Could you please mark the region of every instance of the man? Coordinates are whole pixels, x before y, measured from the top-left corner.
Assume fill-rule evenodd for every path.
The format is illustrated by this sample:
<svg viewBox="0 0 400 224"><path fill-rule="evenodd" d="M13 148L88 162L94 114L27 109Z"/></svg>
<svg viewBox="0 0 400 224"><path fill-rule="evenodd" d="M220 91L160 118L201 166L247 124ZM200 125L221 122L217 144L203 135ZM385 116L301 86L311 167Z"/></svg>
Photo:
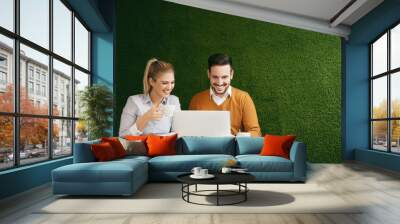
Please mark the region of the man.
<svg viewBox="0 0 400 224"><path fill-rule="evenodd" d="M254 137L261 135L260 128L255 107L251 97L248 93L239 89L232 87L230 84L233 77L234 71L232 67L232 59L227 54L212 54L208 59L208 77L210 81L210 88L195 95L191 100L189 107L190 110L215 110L230 111L231 117L231 132L234 136L239 132L249 132Z"/></svg>

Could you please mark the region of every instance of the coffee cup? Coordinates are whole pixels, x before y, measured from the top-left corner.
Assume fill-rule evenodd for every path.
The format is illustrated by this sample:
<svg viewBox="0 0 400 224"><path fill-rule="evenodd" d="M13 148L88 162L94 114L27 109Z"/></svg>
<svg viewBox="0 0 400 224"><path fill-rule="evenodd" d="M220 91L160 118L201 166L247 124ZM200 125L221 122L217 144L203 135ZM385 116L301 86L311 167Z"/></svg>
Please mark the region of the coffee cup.
<svg viewBox="0 0 400 224"><path fill-rule="evenodd" d="M235 135L238 137L251 137L251 134L248 132L239 132Z"/></svg>
<svg viewBox="0 0 400 224"><path fill-rule="evenodd" d="M224 173L229 173L233 170L231 168L227 167L222 167L222 168L221 172Z"/></svg>
<svg viewBox="0 0 400 224"><path fill-rule="evenodd" d="M201 169L200 172L200 176L207 176L208 174L208 169Z"/></svg>
<svg viewBox="0 0 400 224"><path fill-rule="evenodd" d="M163 115L163 116L168 117L172 117L175 109L175 105L164 105L161 107L161 111Z"/></svg>
<svg viewBox="0 0 400 224"><path fill-rule="evenodd" d="M191 172L195 175L200 176L198 175L202 175L201 174L202 167L195 167L193 168L192 168Z"/></svg>

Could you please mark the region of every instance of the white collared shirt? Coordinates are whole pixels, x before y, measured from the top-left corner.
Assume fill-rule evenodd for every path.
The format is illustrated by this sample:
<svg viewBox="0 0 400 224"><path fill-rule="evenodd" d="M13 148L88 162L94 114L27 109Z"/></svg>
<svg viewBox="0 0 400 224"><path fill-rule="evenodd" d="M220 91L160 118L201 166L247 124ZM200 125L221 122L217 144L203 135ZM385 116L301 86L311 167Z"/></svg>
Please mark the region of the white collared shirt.
<svg viewBox="0 0 400 224"><path fill-rule="evenodd" d="M137 94L129 97L123 110L121 117L119 132L119 136L133 135L150 134L165 134L171 132L172 121L172 117L167 117L165 116L159 120L154 120L147 122L146 126L142 132L137 129L136 122L137 118L141 116L149 110L150 110L153 104L148 94ZM171 95L164 99L160 106L165 105L173 105L175 111L181 111L180 104L178 97Z"/></svg>
<svg viewBox="0 0 400 224"><path fill-rule="evenodd" d="M211 86L210 89L210 95L215 103L219 106L220 105L227 99L227 97L232 95L232 89L230 85L227 90L223 96L221 97L216 95L213 90Z"/></svg>

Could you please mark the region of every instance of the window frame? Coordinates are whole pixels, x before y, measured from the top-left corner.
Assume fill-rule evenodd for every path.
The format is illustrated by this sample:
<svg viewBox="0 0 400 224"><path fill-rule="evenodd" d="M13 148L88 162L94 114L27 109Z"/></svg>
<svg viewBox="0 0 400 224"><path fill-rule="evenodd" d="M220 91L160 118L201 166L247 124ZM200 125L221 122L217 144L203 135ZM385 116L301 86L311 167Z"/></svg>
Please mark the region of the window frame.
<svg viewBox="0 0 400 224"><path fill-rule="evenodd" d="M52 160L73 156L75 139L75 130L76 122L80 118L75 116L75 109L73 106L70 116L59 116L53 115L53 69L53 58L71 67L71 89L72 95L71 104L74 105L75 101L75 90L74 86L75 78L75 69L87 74L89 78L88 86L92 86L92 66L91 56L92 42L91 44L92 31L80 16L72 8L65 0L59 0L71 13L70 24L71 22L71 59L67 59L53 51L53 26L54 22L53 13L53 0L48 0L49 6L49 50L20 35L20 0L13 0L14 19L14 30L12 31L0 26L0 34L13 40L13 54L12 73L14 80L14 99L13 112L4 112L0 111L0 116L8 117L12 117L13 121L13 166L0 168L0 172L25 166L27 166ZM20 108L20 58L20 45L22 44L48 56L48 74L45 87L45 93L48 97L48 106L49 110L46 115L21 113ZM41 160L36 162L21 164L20 157L20 118L43 118L47 119L48 127L47 145L48 155ZM54 151L53 142L53 123L58 120L71 121L71 153L67 155L57 156L52 155ZM88 70L75 63L75 18L81 23L88 32ZM34 67L33 74L33 79L30 79L30 75L28 71L25 78L27 82L31 80L35 84L40 82L42 87L41 71L39 74L39 80L36 81L36 70ZM31 67L27 64L27 71Z"/></svg>
<svg viewBox="0 0 400 224"><path fill-rule="evenodd" d="M400 121L400 117L392 117L392 113L391 109L392 105L391 92L392 88L391 83L392 76L399 72L400 72L400 67L395 68L391 70L391 63L392 59L391 52L391 32L393 28L400 25L400 21L397 21L388 28L374 39L368 44L369 50L369 132L370 130L369 139L369 150L384 152L398 155L400 152L392 152L392 121ZM382 77L386 77L387 97L387 103L386 108L387 112L386 114L386 118L373 118L373 81L377 79ZM387 36L387 64L386 71L382 73L374 75L373 72L373 44L386 34ZM386 121L387 130L386 131L387 138L386 139L386 151L374 148L373 123L375 121Z"/></svg>

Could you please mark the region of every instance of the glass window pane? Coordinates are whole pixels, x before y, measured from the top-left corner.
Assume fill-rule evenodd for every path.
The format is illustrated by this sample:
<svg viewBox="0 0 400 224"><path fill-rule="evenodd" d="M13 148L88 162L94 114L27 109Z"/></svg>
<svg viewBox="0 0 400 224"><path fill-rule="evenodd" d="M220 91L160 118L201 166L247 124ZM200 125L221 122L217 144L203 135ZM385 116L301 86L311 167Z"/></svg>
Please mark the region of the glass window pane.
<svg viewBox="0 0 400 224"><path fill-rule="evenodd" d="M89 33L86 29L76 17L75 19L75 63L86 69L89 69L89 51Z"/></svg>
<svg viewBox="0 0 400 224"><path fill-rule="evenodd" d="M69 155L73 154L72 153L72 121L70 120L53 120L53 157L59 157Z"/></svg>
<svg viewBox="0 0 400 224"><path fill-rule="evenodd" d="M11 31L14 31L14 24L13 20L14 14L14 0L1 0L0 3L0 26L7 29Z"/></svg>
<svg viewBox="0 0 400 224"><path fill-rule="evenodd" d="M395 120L391 121L391 151L393 152L400 153L400 120Z"/></svg>
<svg viewBox="0 0 400 224"><path fill-rule="evenodd" d="M0 166L0 170L3 169L7 168L12 167L14 163L13 148L13 118L10 116L0 116Z"/></svg>
<svg viewBox="0 0 400 224"><path fill-rule="evenodd" d="M13 40L4 36L0 34L0 112L14 112L14 84L13 61Z"/></svg>
<svg viewBox="0 0 400 224"><path fill-rule="evenodd" d="M394 69L400 67L400 24L391 30L391 69Z"/></svg>
<svg viewBox="0 0 400 224"><path fill-rule="evenodd" d="M67 117L72 117L72 83L71 66L65 64L55 59L53 61L53 92L52 90L53 96L53 115Z"/></svg>
<svg viewBox="0 0 400 224"><path fill-rule="evenodd" d="M373 118L387 118L387 78L386 76L375 79L374 78L372 85L373 106Z"/></svg>
<svg viewBox="0 0 400 224"><path fill-rule="evenodd" d="M391 75L391 115L393 118L398 117L396 118L400 118L400 72L396 73Z"/></svg>
<svg viewBox="0 0 400 224"><path fill-rule="evenodd" d="M49 58L48 56L22 44L21 43L20 64L20 107L21 113L30 114L34 114L47 115L48 113L49 100L48 93L48 64Z"/></svg>
<svg viewBox="0 0 400 224"><path fill-rule="evenodd" d="M83 120L77 120L79 121L75 121L75 143L79 142L83 142L88 141L88 130L86 122Z"/></svg>
<svg viewBox="0 0 400 224"><path fill-rule="evenodd" d="M25 164L32 163L48 159L49 158L48 147L48 119L39 118L21 117L20 120L20 164Z"/></svg>
<svg viewBox="0 0 400 224"><path fill-rule="evenodd" d="M53 0L53 18L54 16L53 25L53 51L69 60L73 59L71 57L72 46L71 42L72 34L72 23L71 25L72 12L59 0Z"/></svg>
<svg viewBox="0 0 400 224"><path fill-rule="evenodd" d="M80 96L81 92L85 89L85 87L89 85L89 75L80 71L80 70L75 69L75 117L80 117L81 113L80 100Z"/></svg>
<svg viewBox="0 0 400 224"><path fill-rule="evenodd" d="M387 121L373 121L372 124L372 130L373 134L372 135L373 145L373 149L384 151L387 151Z"/></svg>
<svg viewBox="0 0 400 224"><path fill-rule="evenodd" d="M372 54L373 54L372 58L373 76L387 71L387 34L385 34L374 43L373 43L372 47L373 49Z"/></svg>
<svg viewBox="0 0 400 224"><path fill-rule="evenodd" d="M20 0L20 32L22 36L43 47L48 49L49 43L49 0L34 0L36 1L28 0Z"/></svg>

